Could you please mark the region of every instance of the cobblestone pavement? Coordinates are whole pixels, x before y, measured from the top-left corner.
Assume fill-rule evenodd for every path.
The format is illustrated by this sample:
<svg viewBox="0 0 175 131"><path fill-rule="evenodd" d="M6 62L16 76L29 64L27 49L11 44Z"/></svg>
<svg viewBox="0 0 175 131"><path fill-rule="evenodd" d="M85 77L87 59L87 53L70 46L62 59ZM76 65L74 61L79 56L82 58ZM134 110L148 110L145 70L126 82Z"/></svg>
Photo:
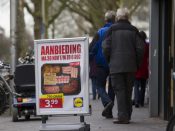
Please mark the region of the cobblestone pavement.
<svg viewBox="0 0 175 131"><path fill-rule="evenodd" d="M101 112L103 108L100 100L94 100L96 101L91 101L92 107L92 115L90 116L86 116L85 118L85 122L91 125L91 131L165 131L167 123L167 121L164 121L158 118L149 118L148 108L147 107L141 108L134 108L133 106L133 113L131 123L126 125L113 124L112 121L112 119L106 119L101 116ZM0 117L0 131L39 131L39 127L41 126L41 119L39 118L32 118L29 121L21 120L19 122L15 122L15 123L11 121L11 117L7 114L9 114L8 110L6 113L1 116ZM49 117L49 121L48 119L47 123L78 123L79 121L79 117L75 116L60 117L56 117L52 116L53 117ZM113 112L114 112L114 116L116 116L116 111L117 111L116 107L114 107Z"/></svg>

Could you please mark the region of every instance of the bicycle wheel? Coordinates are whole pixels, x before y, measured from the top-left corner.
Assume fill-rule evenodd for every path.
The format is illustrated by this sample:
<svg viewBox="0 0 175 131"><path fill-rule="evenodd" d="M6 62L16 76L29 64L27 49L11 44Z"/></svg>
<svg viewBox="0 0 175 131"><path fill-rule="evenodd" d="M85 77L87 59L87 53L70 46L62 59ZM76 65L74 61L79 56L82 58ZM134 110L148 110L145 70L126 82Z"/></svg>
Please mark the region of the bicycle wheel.
<svg viewBox="0 0 175 131"><path fill-rule="evenodd" d="M0 100L0 113L1 115L4 111L6 106L6 95L4 90L0 85L0 97L1 95Z"/></svg>
<svg viewBox="0 0 175 131"><path fill-rule="evenodd" d="M16 107L12 107L12 120L13 122L17 122L18 120L18 109Z"/></svg>
<svg viewBox="0 0 175 131"><path fill-rule="evenodd" d="M175 131L175 114L170 120L168 123L166 130L167 131Z"/></svg>

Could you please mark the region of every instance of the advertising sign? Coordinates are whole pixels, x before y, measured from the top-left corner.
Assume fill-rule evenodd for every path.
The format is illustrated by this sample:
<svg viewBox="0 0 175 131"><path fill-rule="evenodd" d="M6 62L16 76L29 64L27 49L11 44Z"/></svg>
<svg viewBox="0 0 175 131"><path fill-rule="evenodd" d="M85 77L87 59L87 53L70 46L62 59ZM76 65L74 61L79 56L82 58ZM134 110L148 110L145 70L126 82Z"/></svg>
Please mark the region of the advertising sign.
<svg viewBox="0 0 175 131"><path fill-rule="evenodd" d="M65 38L61 39L39 40L35 40L35 68L36 90L36 97L37 115L61 114L89 114L89 102L88 75L88 37L79 37L77 38Z"/></svg>

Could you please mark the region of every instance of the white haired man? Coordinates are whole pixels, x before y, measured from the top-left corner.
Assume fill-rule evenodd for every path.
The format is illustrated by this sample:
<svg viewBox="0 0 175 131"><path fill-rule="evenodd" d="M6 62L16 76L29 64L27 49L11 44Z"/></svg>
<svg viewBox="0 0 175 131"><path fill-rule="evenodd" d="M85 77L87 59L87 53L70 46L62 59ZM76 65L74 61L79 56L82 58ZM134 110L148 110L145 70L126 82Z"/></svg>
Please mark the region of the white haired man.
<svg viewBox="0 0 175 131"><path fill-rule="evenodd" d="M118 114L118 119L114 120L113 123L116 124L129 124L130 118L131 120L132 108L132 102L131 98L132 92L132 88L134 84L135 73L137 70L140 64L144 51L144 43L142 39L140 37L137 28L132 25L131 24L128 19L129 17L129 12L127 8L120 8L117 10L116 17L116 23L111 26L108 31L102 46L104 55L106 59L109 64L111 80L114 91L117 98Z"/></svg>
<svg viewBox="0 0 175 131"><path fill-rule="evenodd" d="M102 52L102 41L103 41L107 31L111 25L115 22L115 12L113 11L107 11L105 14L105 25L101 28L98 31L90 44L89 51L90 57L90 75L92 82L92 88L96 88L99 95L100 95L103 106L106 108L108 107L108 111L104 113L102 111L102 116L106 117L107 118L113 118L112 112L113 102L110 97L107 93L105 89L106 83L107 78L109 74L109 68L104 56Z"/></svg>

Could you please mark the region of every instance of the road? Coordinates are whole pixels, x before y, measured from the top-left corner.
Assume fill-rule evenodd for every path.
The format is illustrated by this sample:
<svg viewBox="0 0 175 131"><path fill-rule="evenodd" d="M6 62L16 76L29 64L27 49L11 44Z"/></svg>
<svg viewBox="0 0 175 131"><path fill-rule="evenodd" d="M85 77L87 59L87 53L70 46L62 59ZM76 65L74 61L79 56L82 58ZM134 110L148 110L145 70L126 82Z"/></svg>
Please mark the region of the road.
<svg viewBox="0 0 175 131"><path fill-rule="evenodd" d="M86 123L90 124L91 128L91 131L138 131L165 131L167 122L162 120L159 118L149 118L148 108L147 107L141 108L133 108L133 114L131 123L126 125L122 125L114 124L112 123L112 119L106 119L101 116L101 112L103 108L100 100L94 100L96 101L91 101L92 107L92 115L90 116L86 116L85 119ZM41 125L41 119L37 118L33 118L30 120L29 121L21 120L18 122L12 122L8 112L7 112L1 116L0 117L0 131L39 131L39 129ZM51 116L53 117L49 117L49 121L48 119L47 123L78 123L79 121L79 117L75 116L63 117L55 117ZM113 111L114 113L115 111L114 116L116 116L116 107L114 107Z"/></svg>

